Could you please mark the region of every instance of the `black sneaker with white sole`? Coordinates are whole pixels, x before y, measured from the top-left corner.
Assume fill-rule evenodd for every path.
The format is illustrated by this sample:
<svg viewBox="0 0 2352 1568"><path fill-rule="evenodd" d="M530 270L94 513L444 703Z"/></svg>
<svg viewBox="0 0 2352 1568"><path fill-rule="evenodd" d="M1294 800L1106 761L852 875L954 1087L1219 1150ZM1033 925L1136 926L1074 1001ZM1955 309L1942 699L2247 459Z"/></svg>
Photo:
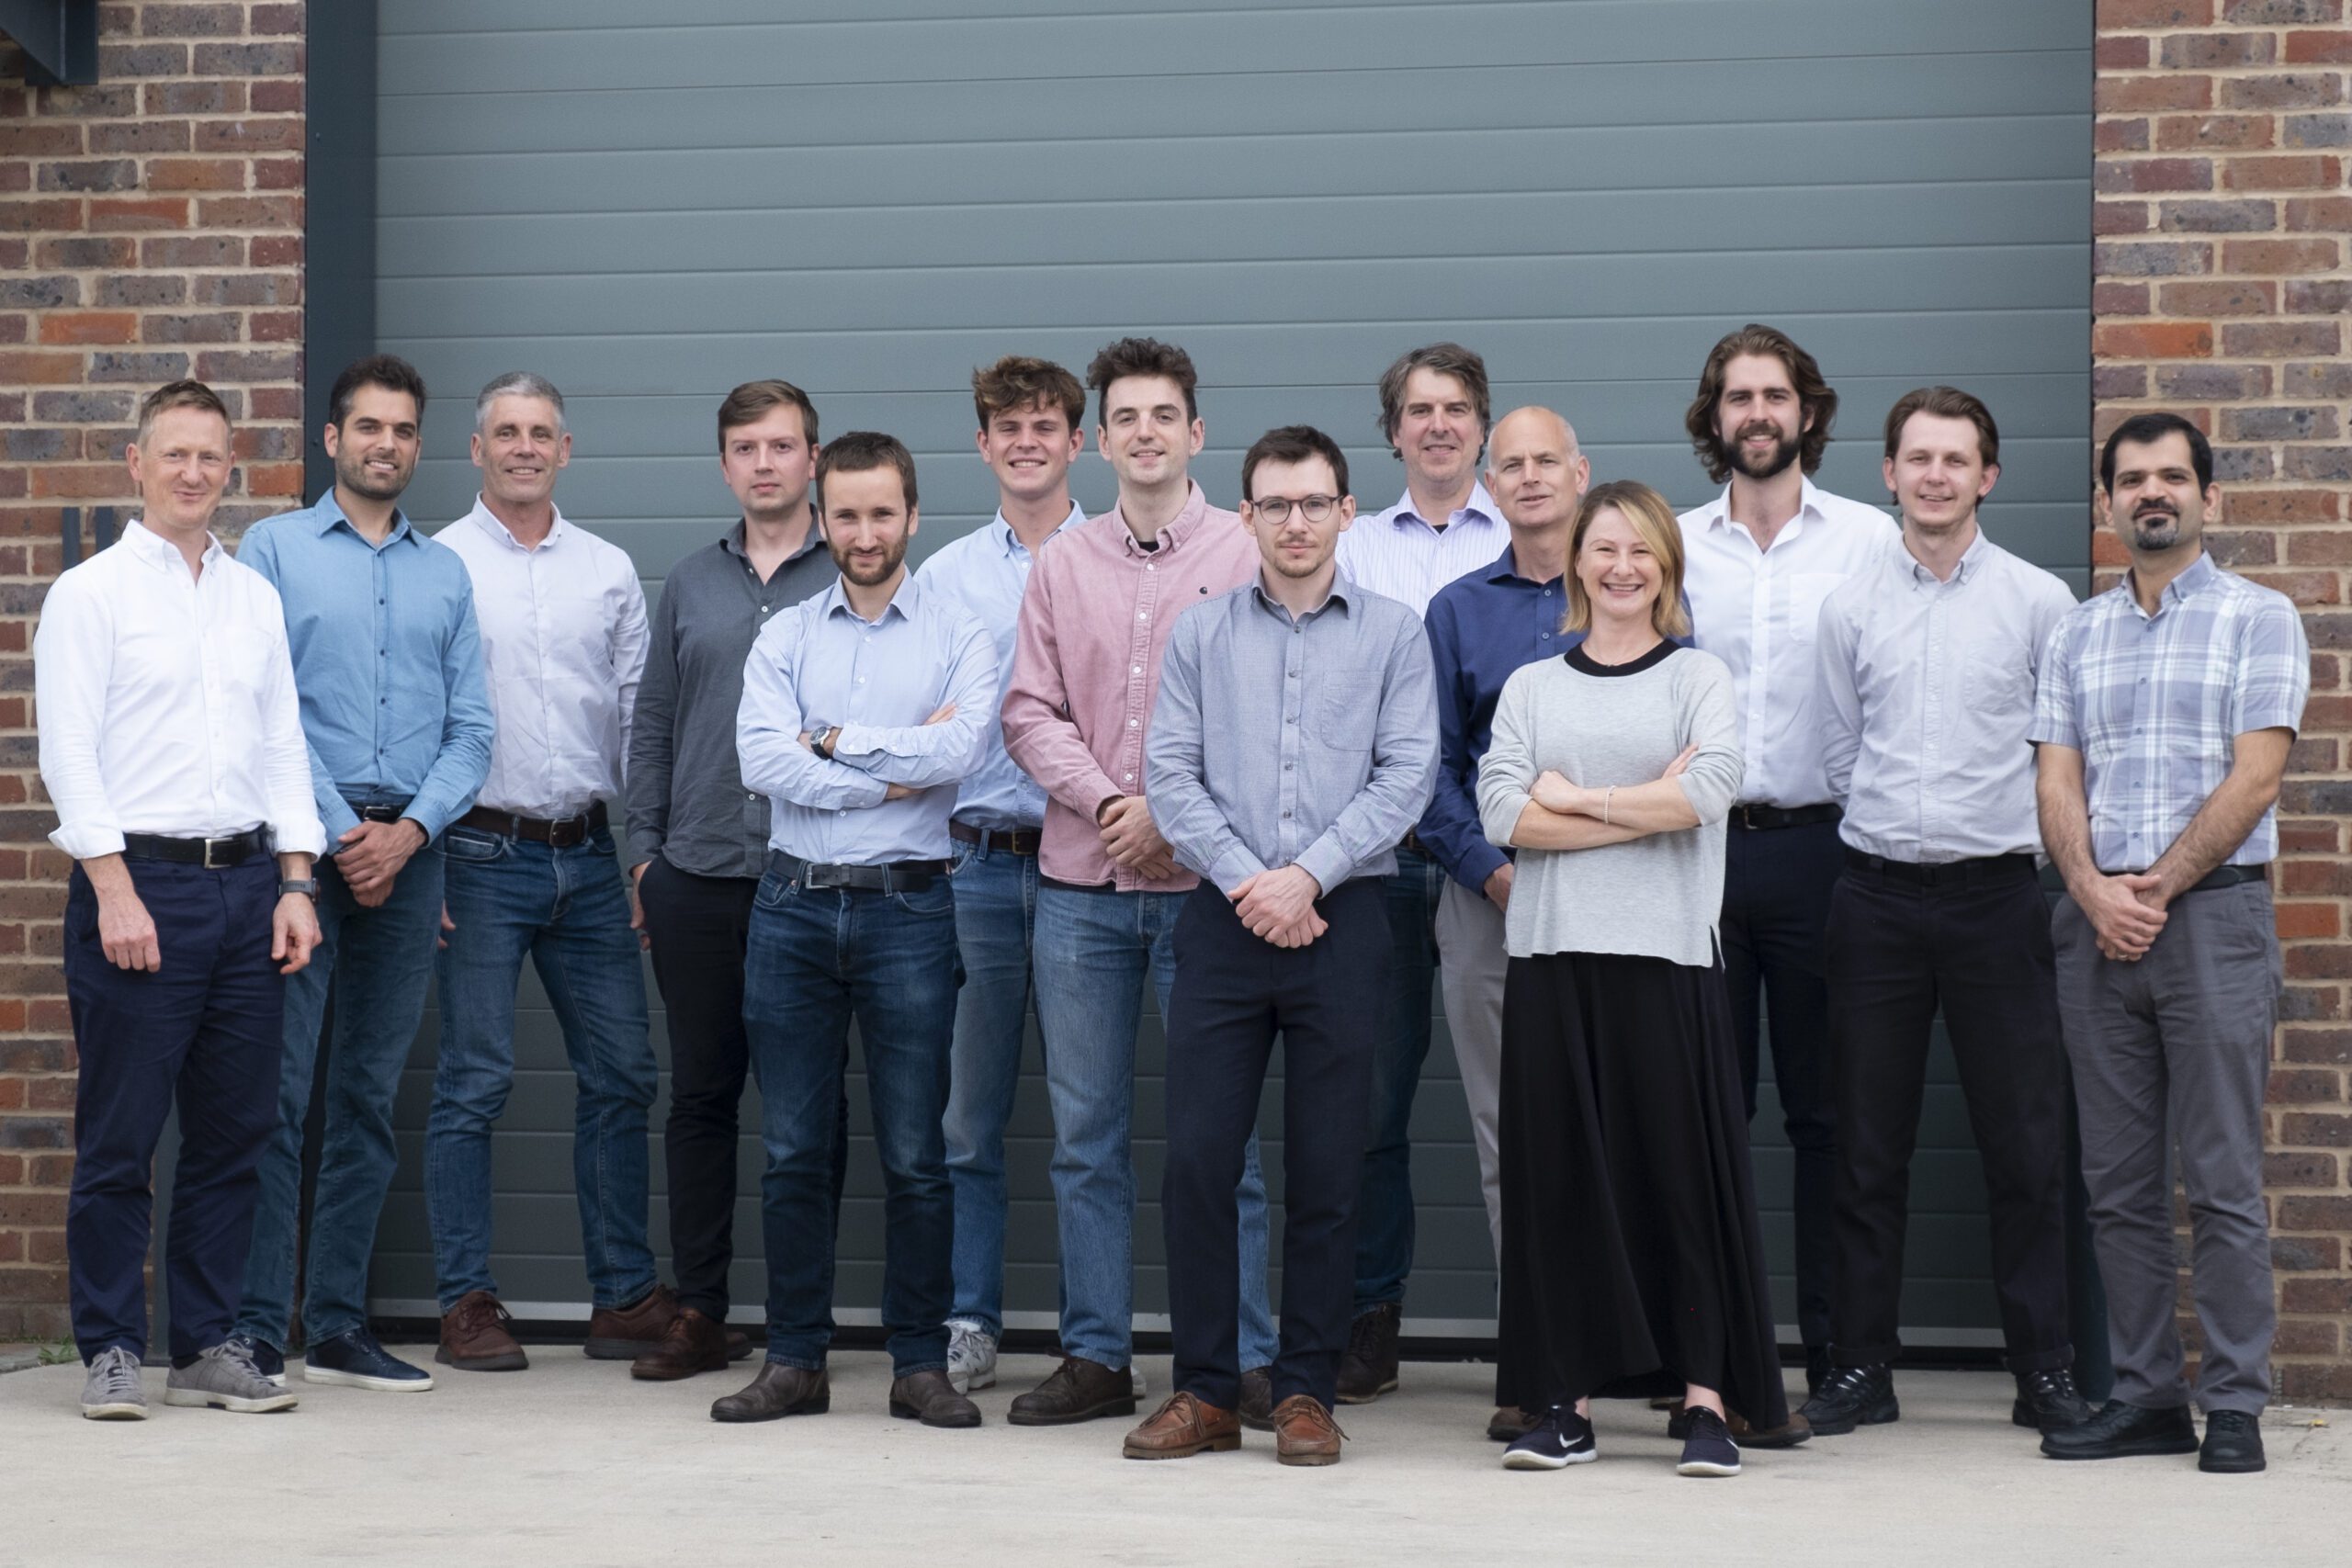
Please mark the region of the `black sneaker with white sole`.
<svg viewBox="0 0 2352 1568"><path fill-rule="evenodd" d="M1556 1470L1597 1459L1596 1437L1591 1423L1568 1405L1555 1405L1542 1413L1532 1427L1509 1444L1502 1458L1505 1468L1517 1470Z"/></svg>
<svg viewBox="0 0 2352 1568"><path fill-rule="evenodd" d="M1731 1437L1724 1418L1711 1409L1691 1406L1688 1417L1688 1433L1677 1469L1680 1475L1701 1477L1736 1477L1741 1470L1740 1449Z"/></svg>

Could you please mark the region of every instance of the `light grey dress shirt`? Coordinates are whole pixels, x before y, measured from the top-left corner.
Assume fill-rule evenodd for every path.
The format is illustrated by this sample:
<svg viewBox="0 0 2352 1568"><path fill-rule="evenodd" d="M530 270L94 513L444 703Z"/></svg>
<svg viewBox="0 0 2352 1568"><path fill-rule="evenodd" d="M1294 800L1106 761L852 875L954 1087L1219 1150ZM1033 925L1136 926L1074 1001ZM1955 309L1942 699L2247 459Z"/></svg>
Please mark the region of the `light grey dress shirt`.
<svg viewBox="0 0 2352 1568"><path fill-rule="evenodd" d="M1395 869L1394 848L1426 808L1434 784L1438 746L1433 666L1421 619L1408 606L1357 588L1342 575L1318 608L1295 619L1255 581L1185 611L1170 633L1145 749L1147 793L1152 817L1181 863L1228 893L1257 872L1296 863L1327 893L1356 875L1385 875Z"/></svg>
<svg viewBox="0 0 2352 1568"><path fill-rule="evenodd" d="M1829 794L1846 808L1840 836L1851 848L1894 860L1926 864L2041 851L2030 741L2037 679L2052 633L2075 604L2061 581L1994 544L1980 533L1948 581L1939 581L1898 540L1876 563L1831 592L1821 611L1818 711Z"/></svg>

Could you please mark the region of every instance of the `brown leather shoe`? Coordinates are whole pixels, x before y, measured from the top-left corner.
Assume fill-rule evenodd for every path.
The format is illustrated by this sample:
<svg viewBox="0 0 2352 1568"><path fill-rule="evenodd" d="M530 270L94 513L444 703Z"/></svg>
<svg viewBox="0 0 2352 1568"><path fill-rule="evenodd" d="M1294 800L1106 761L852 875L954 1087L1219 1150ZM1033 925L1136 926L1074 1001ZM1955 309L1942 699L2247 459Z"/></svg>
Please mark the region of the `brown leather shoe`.
<svg viewBox="0 0 2352 1568"><path fill-rule="evenodd" d="M463 1296L443 1317L436 1361L460 1371L496 1371L525 1370L528 1365L525 1350L507 1329L513 1319L492 1292L476 1290Z"/></svg>
<svg viewBox="0 0 2352 1568"><path fill-rule="evenodd" d="M1205 1451L1230 1451L1240 1447L1240 1424L1236 1413L1207 1404L1188 1393L1179 1392L1166 1400L1153 1415L1125 1437L1122 1453L1128 1459L1157 1460L1188 1457Z"/></svg>
<svg viewBox="0 0 2352 1568"><path fill-rule="evenodd" d="M1328 1408L1310 1394L1295 1394L1283 1401L1273 1411L1277 1461L1285 1465L1323 1466L1340 1462L1340 1446L1345 1437Z"/></svg>
<svg viewBox="0 0 2352 1568"><path fill-rule="evenodd" d="M1254 1430L1270 1431L1273 1429L1271 1367L1263 1366L1242 1371L1239 1381L1238 1417L1242 1425Z"/></svg>
<svg viewBox="0 0 2352 1568"><path fill-rule="evenodd" d="M1082 1358L1066 1356L1055 1371L1032 1391L1016 1397L1006 1415L1009 1424L1025 1426L1072 1424L1106 1416L1134 1416L1136 1406L1130 1372L1125 1369L1112 1369Z"/></svg>
<svg viewBox="0 0 2352 1568"><path fill-rule="evenodd" d="M749 1337L693 1307L681 1307L660 1343L651 1350L637 1357L630 1367L632 1378L649 1381L676 1381L707 1371L719 1371L750 1352Z"/></svg>
<svg viewBox="0 0 2352 1568"><path fill-rule="evenodd" d="M1517 1439L1533 1427L1537 1420L1536 1415L1518 1407L1497 1406L1487 1427L1487 1436L1490 1440L1507 1443Z"/></svg>
<svg viewBox="0 0 2352 1568"><path fill-rule="evenodd" d="M590 1319L583 1351L590 1359L631 1360L661 1349L671 1325L681 1309L673 1291L658 1282L645 1296L627 1307L594 1309Z"/></svg>
<svg viewBox="0 0 2352 1568"><path fill-rule="evenodd" d="M737 1393L716 1400L709 1410L712 1420L724 1423L763 1422L797 1415L825 1413L830 1407L829 1382L825 1369L803 1369L764 1360L752 1382Z"/></svg>
<svg viewBox="0 0 2352 1568"><path fill-rule="evenodd" d="M895 1417L919 1420L924 1426L941 1428L971 1428L982 1425L981 1412L970 1399L956 1391L944 1371L935 1369L913 1373L892 1382L888 1397L889 1414Z"/></svg>

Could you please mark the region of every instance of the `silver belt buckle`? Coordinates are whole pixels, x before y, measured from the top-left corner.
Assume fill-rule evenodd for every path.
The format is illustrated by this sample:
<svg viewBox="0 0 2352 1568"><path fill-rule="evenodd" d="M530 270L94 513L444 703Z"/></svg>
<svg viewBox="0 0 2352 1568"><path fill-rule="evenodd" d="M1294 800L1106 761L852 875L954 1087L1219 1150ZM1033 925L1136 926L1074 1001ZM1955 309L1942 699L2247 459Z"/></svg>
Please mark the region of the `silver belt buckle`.
<svg viewBox="0 0 2352 1568"><path fill-rule="evenodd" d="M227 857L228 850L237 841L232 838L209 838L204 840L203 869L223 869L236 863ZM221 857L216 861L216 852Z"/></svg>

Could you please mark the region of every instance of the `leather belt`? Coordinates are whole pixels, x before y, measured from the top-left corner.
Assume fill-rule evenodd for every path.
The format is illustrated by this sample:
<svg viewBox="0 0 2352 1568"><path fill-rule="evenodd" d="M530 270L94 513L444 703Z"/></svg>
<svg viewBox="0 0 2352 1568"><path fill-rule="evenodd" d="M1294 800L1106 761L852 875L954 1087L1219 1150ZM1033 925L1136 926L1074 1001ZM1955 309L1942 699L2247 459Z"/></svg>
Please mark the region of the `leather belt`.
<svg viewBox="0 0 2352 1568"><path fill-rule="evenodd" d="M1035 856L1040 852L1043 832L1036 829L1018 829L1010 830L977 829L952 819L949 825L950 838L956 841L979 846L983 851L1008 852L1015 855Z"/></svg>
<svg viewBox="0 0 2352 1568"><path fill-rule="evenodd" d="M879 865L825 864L807 862L779 851L772 855L773 867L807 890L836 889L879 892L910 892L925 890L946 874L950 865L944 860L906 861Z"/></svg>
<svg viewBox="0 0 2352 1568"><path fill-rule="evenodd" d="M1958 887L2009 880L2031 880L2037 875L2034 856L2023 853L1972 858L1939 863L1911 863L1860 852L1849 846L1845 851L1848 866L1862 872L1918 887Z"/></svg>
<svg viewBox="0 0 2352 1568"><path fill-rule="evenodd" d="M243 833L215 838L183 838L139 833L124 834L126 857L198 865L209 870L232 867L268 852L270 840L267 827L257 827Z"/></svg>
<svg viewBox="0 0 2352 1568"><path fill-rule="evenodd" d="M1732 807L1728 818L1729 825L1749 829L1772 829L1840 820L1842 817L1842 808L1832 802L1791 808L1743 803Z"/></svg>
<svg viewBox="0 0 2352 1568"><path fill-rule="evenodd" d="M2217 890L2254 881L2267 881L2268 865L2265 864L2249 865L2224 865L2218 867L2188 889L2188 894ZM2144 874L2144 873L2122 873L2109 874Z"/></svg>
<svg viewBox="0 0 2352 1568"><path fill-rule="evenodd" d="M1396 847L1401 850L1433 857L1433 852L1419 836L1417 831L1408 830Z"/></svg>
<svg viewBox="0 0 2352 1568"><path fill-rule="evenodd" d="M346 802L362 821L387 823L396 822L405 815L411 800L403 800L394 803L362 804L355 802Z"/></svg>
<svg viewBox="0 0 2352 1568"><path fill-rule="evenodd" d="M607 806L601 799L579 816L559 819L542 819L477 807L458 819L457 824L509 838L544 843L558 849L574 847L585 841L590 835L608 826Z"/></svg>

